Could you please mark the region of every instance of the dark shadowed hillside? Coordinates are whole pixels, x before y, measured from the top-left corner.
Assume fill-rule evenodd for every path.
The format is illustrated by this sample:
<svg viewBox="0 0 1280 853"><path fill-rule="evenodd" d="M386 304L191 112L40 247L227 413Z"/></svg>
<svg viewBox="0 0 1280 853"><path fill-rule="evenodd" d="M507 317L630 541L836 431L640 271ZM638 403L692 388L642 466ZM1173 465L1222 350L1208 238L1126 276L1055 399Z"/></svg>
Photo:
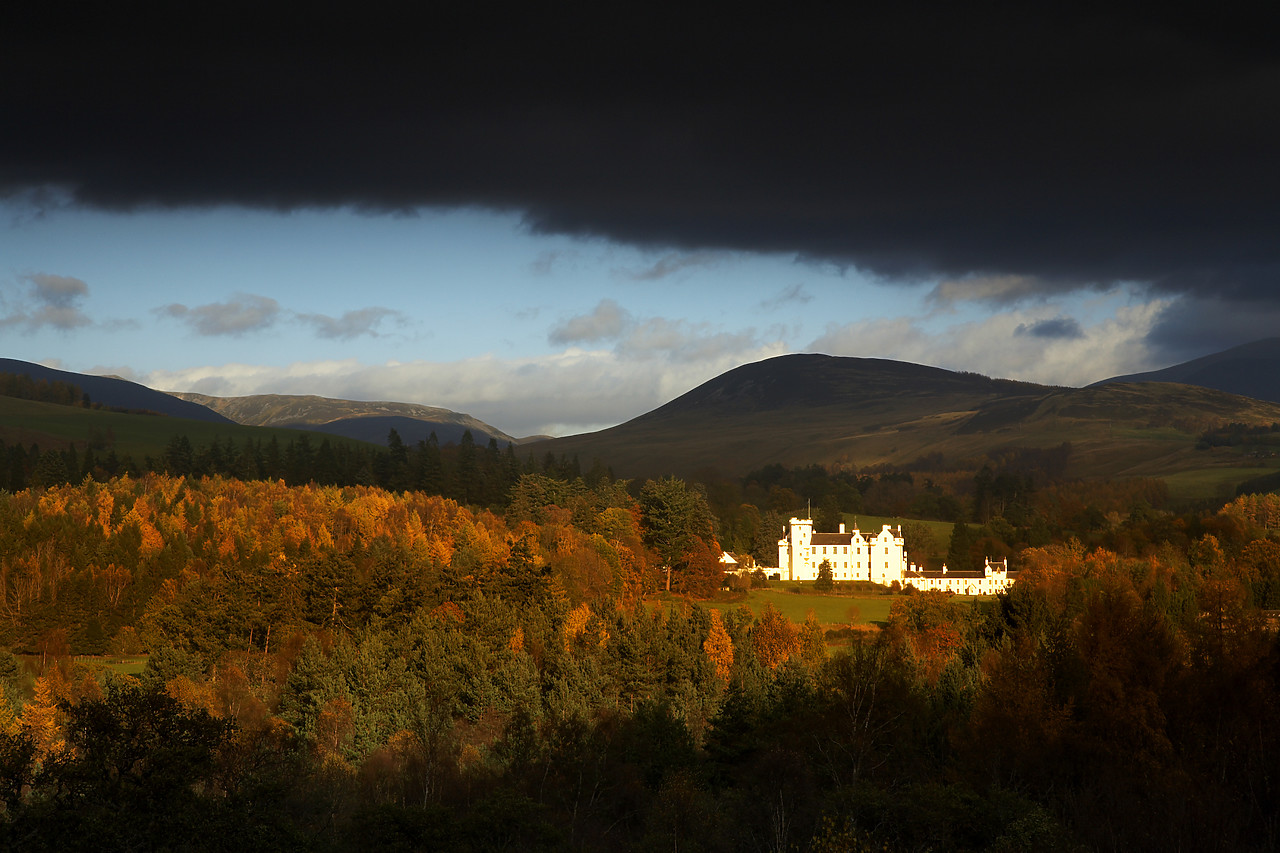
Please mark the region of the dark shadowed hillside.
<svg viewBox="0 0 1280 853"><path fill-rule="evenodd" d="M472 427L465 423L427 420L403 416L368 416L345 418L321 424L295 423L281 425L290 428L307 430L346 437L378 444L386 444L391 429L395 429L404 444L411 446L426 440L434 432L439 444L459 443L465 432L470 431L474 442L478 445L486 445L492 437L503 447L514 441L491 427Z"/></svg>
<svg viewBox="0 0 1280 853"><path fill-rule="evenodd" d="M1099 385L1121 382L1174 382L1206 387L1267 401L1280 403L1280 337L1260 340L1159 370L1110 378L1094 384Z"/></svg>
<svg viewBox="0 0 1280 853"><path fill-rule="evenodd" d="M73 373L13 359L0 359L0 372L28 376L35 380L56 381L78 386L93 402L114 408L153 412L178 418L219 423L232 423L230 419L198 403L182 399L120 378Z"/></svg>

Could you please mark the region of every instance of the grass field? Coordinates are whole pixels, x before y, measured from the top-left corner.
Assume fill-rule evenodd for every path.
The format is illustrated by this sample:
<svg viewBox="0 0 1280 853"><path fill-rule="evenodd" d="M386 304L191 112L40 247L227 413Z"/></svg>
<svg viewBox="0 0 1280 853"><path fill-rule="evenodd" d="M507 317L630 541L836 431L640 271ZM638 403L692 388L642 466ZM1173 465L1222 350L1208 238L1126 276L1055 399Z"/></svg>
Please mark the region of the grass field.
<svg viewBox="0 0 1280 853"><path fill-rule="evenodd" d="M77 657L76 662L89 662L91 666L104 669L108 669L119 674L135 676L139 675L144 671L148 658L145 654L140 656L118 657Z"/></svg>
<svg viewBox="0 0 1280 853"><path fill-rule="evenodd" d="M776 588L752 591L746 602L754 614L759 615L768 603L792 621L798 623L805 621L810 611L824 628L847 626L851 624L866 625L881 623L887 620L894 596L878 595L821 594L810 592L795 593L789 590L797 584L781 584ZM719 609L734 609L742 604L726 602L722 608L718 603L710 605Z"/></svg>
<svg viewBox="0 0 1280 853"><path fill-rule="evenodd" d="M887 524L894 528L901 524L912 522L926 527L937 541L945 547L950 539L954 525L950 522L912 519L901 517L885 517L862 514L851 514L845 513L844 517L847 529L851 529L854 524L864 533L878 533L883 525Z"/></svg>
<svg viewBox="0 0 1280 853"><path fill-rule="evenodd" d="M1236 486L1243 481L1275 471L1275 467L1214 467L1179 472L1163 477L1169 488L1170 496L1174 501L1211 500L1221 500L1224 504L1234 498Z"/></svg>
<svg viewBox="0 0 1280 853"><path fill-rule="evenodd" d="M123 675L138 676L144 671L148 659L148 655L123 656L74 655L73 660L74 666L86 668L94 672L106 670ZM24 665L28 672L39 673L41 659L39 655L17 655L18 660Z"/></svg>
<svg viewBox="0 0 1280 853"><path fill-rule="evenodd" d="M704 607L724 612L735 610L745 605L757 616L761 615L768 603L796 624L806 620L810 611L824 628L882 623L887 619L894 596L849 592L826 594L813 593L810 585L775 580L767 589L751 590L745 597L737 596L698 603ZM655 600L666 606L677 606L678 599L664 595Z"/></svg>

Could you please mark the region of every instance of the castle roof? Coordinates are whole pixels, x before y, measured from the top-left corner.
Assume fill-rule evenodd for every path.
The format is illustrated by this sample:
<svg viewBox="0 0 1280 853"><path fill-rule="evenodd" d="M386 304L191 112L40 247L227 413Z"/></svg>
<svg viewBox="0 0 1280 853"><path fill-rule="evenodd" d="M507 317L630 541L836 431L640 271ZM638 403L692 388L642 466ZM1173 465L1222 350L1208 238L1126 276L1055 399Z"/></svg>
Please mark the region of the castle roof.
<svg viewBox="0 0 1280 853"><path fill-rule="evenodd" d="M850 532L845 533L813 533L811 537L811 544L816 545L850 545L854 534Z"/></svg>
<svg viewBox="0 0 1280 853"><path fill-rule="evenodd" d="M938 570L919 570L913 571L907 570L904 575L909 578L918 578L941 579L949 578L972 579L982 579L986 577L985 571L979 570L949 570L945 572Z"/></svg>

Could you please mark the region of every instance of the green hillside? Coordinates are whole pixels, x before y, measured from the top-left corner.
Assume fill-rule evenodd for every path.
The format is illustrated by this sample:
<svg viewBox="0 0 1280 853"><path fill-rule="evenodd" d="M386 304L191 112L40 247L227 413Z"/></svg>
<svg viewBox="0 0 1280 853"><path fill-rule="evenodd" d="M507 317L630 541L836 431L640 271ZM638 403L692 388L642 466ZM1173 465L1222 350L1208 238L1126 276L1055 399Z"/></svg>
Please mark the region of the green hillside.
<svg viewBox="0 0 1280 853"><path fill-rule="evenodd" d="M273 437L283 444L305 434L315 446L325 437L297 430L197 421L154 415L129 414L64 406L0 396L0 439L8 444L38 445L45 450L74 443L78 447L90 446L104 450L113 449L121 456L128 455L140 460L149 455L158 458L175 436L185 435L195 447L233 440L239 445L247 441L270 441ZM360 442L340 437L328 437L333 444L367 446Z"/></svg>
<svg viewBox="0 0 1280 853"><path fill-rule="evenodd" d="M607 461L621 477L651 477L671 473L686 477L711 469L732 477L767 465L914 466L924 469L970 464L1016 448L1051 449L1069 445L1063 476L1085 478L1164 477L1180 497L1211 496L1244 480L1280 466L1280 460L1239 447L1196 448L1203 431L1230 423L1268 424L1280 421L1280 405L1195 386L1156 383L1118 384L1082 389L1039 386L880 360L788 355L738 368L641 417L607 430L527 445L531 452L576 455L585 463L596 458Z"/></svg>

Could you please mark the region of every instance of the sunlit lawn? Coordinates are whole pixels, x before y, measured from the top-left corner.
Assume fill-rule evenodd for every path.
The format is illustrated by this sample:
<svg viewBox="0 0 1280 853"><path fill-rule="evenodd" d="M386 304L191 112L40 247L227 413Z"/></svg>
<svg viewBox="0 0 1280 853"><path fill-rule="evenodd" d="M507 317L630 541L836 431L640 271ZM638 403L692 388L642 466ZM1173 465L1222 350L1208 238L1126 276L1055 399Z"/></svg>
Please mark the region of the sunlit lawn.
<svg viewBox="0 0 1280 853"><path fill-rule="evenodd" d="M115 656L75 656L76 663L87 665L94 669L107 669L119 674L137 676L141 674L145 669L148 657L144 655L123 657Z"/></svg>
<svg viewBox="0 0 1280 853"><path fill-rule="evenodd" d="M811 611L820 625L825 629L881 625L887 621L892 603L902 596L845 590L827 594L812 592L812 582L773 581L767 589L755 589L743 596L727 596L711 601L698 602L700 606L724 612L735 610L746 605L756 617L770 604L794 623L803 623ZM669 606L677 606L675 596L655 596ZM972 601L974 596L956 596L956 601Z"/></svg>
<svg viewBox="0 0 1280 853"><path fill-rule="evenodd" d="M894 597L887 595L818 594L808 590L799 593L791 591L797 584L779 583L766 590L752 590L744 602L715 602L708 605L719 609L735 609L745 603L757 617L768 603L796 624L805 621L811 610L822 627L840 627L855 624L869 624L886 621Z"/></svg>

